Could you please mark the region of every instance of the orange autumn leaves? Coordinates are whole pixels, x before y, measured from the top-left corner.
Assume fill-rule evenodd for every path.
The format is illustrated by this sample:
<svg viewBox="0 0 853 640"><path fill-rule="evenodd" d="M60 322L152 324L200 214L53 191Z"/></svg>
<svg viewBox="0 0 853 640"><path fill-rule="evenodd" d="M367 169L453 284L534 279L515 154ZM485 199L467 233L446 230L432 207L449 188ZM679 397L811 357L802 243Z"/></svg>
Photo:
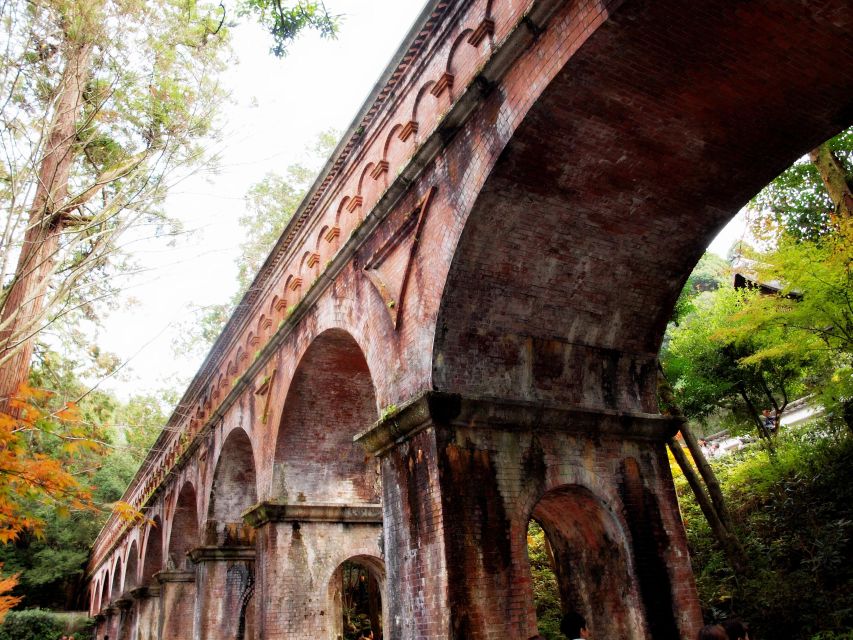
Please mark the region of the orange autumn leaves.
<svg viewBox="0 0 853 640"><path fill-rule="evenodd" d="M73 403L64 403L56 408L53 393L23 384L9 403L9 413L0 413L0 544L12 541L25 529L41 536L45 522L34 513L39 506L47 504L53 507L62 515L75 510L93 510L91 487L85 485L75 471L76 463L87 453L98 455L103 452L103 445L90 434L83 423L78 407Z"/></svg>

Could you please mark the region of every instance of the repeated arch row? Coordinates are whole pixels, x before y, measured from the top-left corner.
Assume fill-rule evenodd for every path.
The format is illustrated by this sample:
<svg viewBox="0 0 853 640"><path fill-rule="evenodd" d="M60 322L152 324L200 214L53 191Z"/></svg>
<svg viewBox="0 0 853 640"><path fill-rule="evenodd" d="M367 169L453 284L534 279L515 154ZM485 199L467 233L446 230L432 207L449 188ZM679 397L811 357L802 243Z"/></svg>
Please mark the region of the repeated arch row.
<svg viewBox="0 0 853 640"><path fill-rule="evenodd" d="M187 555L192 549L204 545L251 544L250 534L242 524L242 512L258 503L259 489L257 469L265 465L274 469L276 486L267 488L262 494L280 499L286 483L291 496L303 495L322 485L335 489L311 495L313 502L379 503L378 474L366 463L362 449L351 440L354 434L374 422L378 414L372 380L365 356L358 342L345 330L333 328L321 331L299 356L275 432L274 459L264 462L256 457L262 448L256 440L263 437L256 425L223 427L220 444L216 447L210 474L199 473L197 478L178 473L173 487L163 494L156 506L157 515L127 534L123 544L104 561L92 581L90 607L93 615L135 588L155 585L157 572L164 570L186 571L192 569ZM295 453L304 441L312 441L320 453L335 461L336 475L327 483L299 482L309 477L312 462ZM323 394L335 396L335 401L322 404L325 410L317 411L310 396L312 389L321 389ZM348 420L347 428L321 434L328 424L342 424ZM324 372L326 376L319 385L314 378Z"/></svg>
<svg viewBox="0 0 853 640"><path fill-rule="evenodd" d="M189 441L202 427L231 389L233 381L241 375L303 297L313 283L341 248L344 239L360 225L366 213L371 210L397 174L473 78L486 57L498 32L509 31L516 16L510 4L485 0L473 8L467 20L450 34L444 34L443 39L431 53L430 67L425 74L406 68L403 75L412 74L396 102L374 132L363 134L366 142L355 160L351 162L335 188L338 194L316 218L315 230L302 240L303 250L297 253L285 269L278 285L268 291L257 321L244 329L243 335L223 360L219 373L212 378L181 431L190 437L171 441L160 461L159 468L135 496L136 507L142 504L165 478L168 471L182 455ZM465 55L467 49L478 52L474 55Z"/></svg>

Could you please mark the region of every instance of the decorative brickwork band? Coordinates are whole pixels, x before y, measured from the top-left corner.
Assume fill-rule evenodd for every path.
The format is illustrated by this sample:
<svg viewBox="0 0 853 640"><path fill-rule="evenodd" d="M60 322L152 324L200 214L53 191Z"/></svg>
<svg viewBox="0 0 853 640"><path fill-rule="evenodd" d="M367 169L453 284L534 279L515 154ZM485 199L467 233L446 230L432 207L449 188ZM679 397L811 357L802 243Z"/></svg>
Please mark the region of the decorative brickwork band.
<svg viewBox="0 0 853 640"><path fill-rule="evenodd" d="M400 140L405 141L412 135L417 133L419 125L417 121L410 120L402 127L398 135Z"/></svg>
<svg viewBox="0 0 853 640"><path fill-rule="evenodd" d="M471 34L468 39L468 43L474 46L478 46L486 36L494 34L495 25L494 20L486 17Z"/></svg>
<svg viewBox="0 0 853 640"><path fill-rule="evenodd" d="M438 97L446 90L452 90L454 77L453 74L445 72L436 82L433 86L430 92L433 96Z"/></svg>
<svg viewBox="0 0 853 640"><path fill-rule="evenodd" d="M431 424L454 424L501 429L537 429L542 428L573 433L584 433L594 436L600 434L614 435L627 440L644 440L663 441L675 435L681 424L680 419L655 414L622 412L613 410L510 400L465 397L455 394L429 391L422 393L393 413L381 419L370 429L354 437L354 441L359 442L371 453L378 456L394 444L408 439Z"/></svg>
<svg viewBox="0 0 853 640"><path fill-rule="evenodd" d="M271 522L325 522L355 524L382 524L382 505L293 504L284 504L272 502L261 502L243 514L245 524L256 528Z"/></svg>

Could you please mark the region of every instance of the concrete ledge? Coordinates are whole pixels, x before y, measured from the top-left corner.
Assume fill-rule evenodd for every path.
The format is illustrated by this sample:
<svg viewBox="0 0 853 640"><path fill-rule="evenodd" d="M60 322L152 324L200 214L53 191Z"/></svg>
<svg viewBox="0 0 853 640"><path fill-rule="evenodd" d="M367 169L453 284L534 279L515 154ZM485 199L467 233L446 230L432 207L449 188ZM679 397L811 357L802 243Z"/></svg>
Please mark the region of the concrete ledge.
<svg viewBox="0 0 853 640"><path fill-rule="evenodd" d="M428 391L422 393L378 421L368 430L354 437L354 441L363 445L368 452L378 456L395 444L403 442L431 424L439 425L504 430L527 430L560 432L593 436L608 435L630 440L663 441L675 435L682 423L681 419L656 414L629 412L598 408L483 397L467 397L442 392Z"/></svg>
<svg viewBox="0 0 853 640"><path fill-rule="evenodd" d="M382 506L377 504L353 505L325 504L284 504L267 501L258 504L243 513L245 523L256 528L269 523L280 522L318 522L360 524L382 524Z"/></svg>
<svg viewBox="0 0 853 640"><path fill-rule="evenodd" d="M256 555L254 547L238 546L230 547L208 546L202 546L189 551L188 555L193 562L197 564L201 562L220 561L254 561Z"/></svg>
<svg viewBox="0 0 853 640"><path fill-rule="evenodd" d="M154 574L155 579L161 584L176 582L195 582L195 572L186 571L164 570Z"/></svg>

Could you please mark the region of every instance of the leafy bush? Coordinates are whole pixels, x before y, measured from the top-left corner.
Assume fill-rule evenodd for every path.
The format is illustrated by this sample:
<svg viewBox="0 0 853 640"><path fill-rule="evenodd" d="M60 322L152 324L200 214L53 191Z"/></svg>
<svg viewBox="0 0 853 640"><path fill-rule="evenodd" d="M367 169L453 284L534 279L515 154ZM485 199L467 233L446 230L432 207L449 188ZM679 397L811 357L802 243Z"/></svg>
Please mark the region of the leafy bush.
<svg viewBox="0 0 853 640"><path fill-rule="evenodd" d="M77 614L59 613L41 609L29 609L10 612L0 626L0 640L56 640L66 634L76 634L77 639L87 637L87 632L91 629L92 621L83 614Z"/></svg>
<svg viewBox="0 0 853 640"><path fill-rule="evenodd" d="M713 463L729 503L740 537L754 568L749 576L736 576L726 562L683 479L676 478L700 599L709 622L736 615L749 621L755 638L850 639L853 626L853 485L849 469L853 468L853 439L824 420L809 427L780 434L776 454L771 456L763 448L754 446Z"/></svg>

